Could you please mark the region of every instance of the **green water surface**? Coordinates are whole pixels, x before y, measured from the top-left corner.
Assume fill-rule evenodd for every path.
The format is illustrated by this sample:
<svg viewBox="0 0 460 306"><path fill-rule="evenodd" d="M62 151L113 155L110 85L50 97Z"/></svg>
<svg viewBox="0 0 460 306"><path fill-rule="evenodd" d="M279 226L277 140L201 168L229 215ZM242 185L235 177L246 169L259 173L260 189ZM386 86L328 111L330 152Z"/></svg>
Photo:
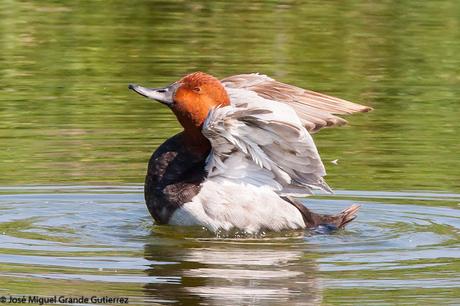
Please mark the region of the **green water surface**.
<svg viewBox="0 0 460 306"><path fill-rule="evenodd" d="M456 1L387 1L372 3L363 1L265 2L243 2L131 1L5 1L0 2L0 175L1 185L63 183L70 184L93 183L138 183L143 181L146 161L156 146L181 129L167 108L140 98L127 90L127 84L133 82L154 86L164 85L192 71L201 70L219 77L240 73L261 72L285 82L334 95L375 107L374 113L352 117L350 127L323 131L314 137L329 171L328 181L336 188L379 190L425 190L460 191L459 143L460 121L460 3ZM327 162L339 158L339 167Z"/></svg>

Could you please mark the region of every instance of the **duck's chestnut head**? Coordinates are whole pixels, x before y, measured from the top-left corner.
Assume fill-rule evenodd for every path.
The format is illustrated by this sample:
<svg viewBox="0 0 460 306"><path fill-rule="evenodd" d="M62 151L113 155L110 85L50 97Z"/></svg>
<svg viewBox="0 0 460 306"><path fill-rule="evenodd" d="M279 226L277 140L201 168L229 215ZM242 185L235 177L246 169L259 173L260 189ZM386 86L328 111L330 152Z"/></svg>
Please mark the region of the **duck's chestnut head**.
<svg viewBox="0 0 460 306"><path fill-rule="evenodd" d="M208 74L201 72L196 72L186 76L166 87L162 88L147 88L137 85L129 84L129 88L141 95L158 101L170 107L175 114L178 120L184 128L186 132L192 133L201 130L202 125L211 109L215 107L229 105L230 101L229 97L225 89L219 80Z"/></svg>

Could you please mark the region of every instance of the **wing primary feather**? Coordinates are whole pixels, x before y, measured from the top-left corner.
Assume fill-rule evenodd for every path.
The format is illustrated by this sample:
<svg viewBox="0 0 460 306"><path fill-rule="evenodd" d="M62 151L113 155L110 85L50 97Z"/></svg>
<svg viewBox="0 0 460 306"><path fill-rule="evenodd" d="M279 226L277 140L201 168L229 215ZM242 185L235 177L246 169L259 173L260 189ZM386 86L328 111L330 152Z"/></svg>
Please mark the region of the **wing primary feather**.
<svg viewBox="0 0 460 306"><path fill-rule="evenodd" d="M342 99L291 85L279 82L265 75L256 73L244 74L232 76L221 80L225 87L231 89L240 89L254 93L268 101L274 101L289 105L295 110L306 129L311 132L316 132L323 128L344 125L347 121L334 115L346 115L361 112L367 112L373 109L370 107L358 104Z"/></svg>

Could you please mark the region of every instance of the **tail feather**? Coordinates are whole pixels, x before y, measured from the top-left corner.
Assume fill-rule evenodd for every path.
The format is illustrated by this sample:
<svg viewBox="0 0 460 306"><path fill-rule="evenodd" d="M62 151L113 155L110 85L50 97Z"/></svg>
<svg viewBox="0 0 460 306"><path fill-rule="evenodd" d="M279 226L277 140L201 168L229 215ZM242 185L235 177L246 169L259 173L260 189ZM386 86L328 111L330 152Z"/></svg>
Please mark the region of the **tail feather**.
<svg viewBox="0 0 460 306"><path fill-rule="evenodd" d="M283 197L283 199L290 203L298 209L302 215L307 228L315 228L322 225L332 226L336 228L343 228L357 217L357 213L361 206L354 204L338 214L334 215L328 215L318 214L311 211L299 201L291 197Z"/></svg>
<svg viewBox="0 0 460 306"><path fill-rule="evenodd" d="M342 228L346 225L352 221L357 217L357 213L359 210L361 206L356 204L353 204L353 205L344 210L340 213L332 217L336 219L338 228Z"/></svg>

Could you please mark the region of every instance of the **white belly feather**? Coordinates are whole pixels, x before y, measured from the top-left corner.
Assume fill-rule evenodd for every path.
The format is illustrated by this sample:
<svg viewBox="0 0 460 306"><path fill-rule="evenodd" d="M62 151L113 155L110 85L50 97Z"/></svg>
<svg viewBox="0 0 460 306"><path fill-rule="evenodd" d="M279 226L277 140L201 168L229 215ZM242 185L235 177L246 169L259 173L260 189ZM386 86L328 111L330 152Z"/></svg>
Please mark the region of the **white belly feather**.
<svg viewBox="0 0 460 306"><path fill-rule="evenodd" d="M217 180L209 179L204 182L200 191L190 202L186 203L174 212L170 219L169 224L187 226L196 225L200 225L205 227L212 231L216 231L220 229L225 230L236 228L250 233L254 233L264 229L278 231L285 229L293 229L306 228L301 214L297 208L281 199L277 194L268 187L258 187L253 185L223 180Z"/></svg>

